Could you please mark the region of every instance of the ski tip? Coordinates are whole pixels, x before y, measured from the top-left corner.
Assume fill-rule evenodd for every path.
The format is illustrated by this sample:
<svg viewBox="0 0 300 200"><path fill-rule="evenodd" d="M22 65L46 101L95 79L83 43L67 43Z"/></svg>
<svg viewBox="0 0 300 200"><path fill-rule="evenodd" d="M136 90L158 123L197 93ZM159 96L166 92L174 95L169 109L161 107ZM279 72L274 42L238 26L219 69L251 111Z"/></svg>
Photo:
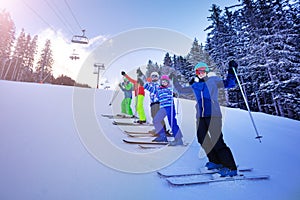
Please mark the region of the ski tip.
<svg viewBox="0 0 300 200"><path fill-rule="evenodd" d="M146 141L136 140L138 141L132 140L123 139L123 142L131 144L137 144L141 145L141 144L145 145L143 144L152 145L168 145L168 142L160 142Z"/></svg>
<svg viewBox="0 0 300 200"><path fill-rule="evenodd" d="M148 145L150 146L144 145L139 144L139 147L143 149L159 149L162 147L155 145L156 146Z"/></svg>
<svg viewBox="0 0 300 200"><path fill-rule="evenodd" d="M248 180L265 180L270 179L270 175L244 175L244 177Z"/></svg>
<svg viewBox="0 0 300 200"><path fill-rule="evenodd" d="M189 143L185 142L183 144L179 145L169 145L167 146L174 147L185 147L189 146Z"/></svg>

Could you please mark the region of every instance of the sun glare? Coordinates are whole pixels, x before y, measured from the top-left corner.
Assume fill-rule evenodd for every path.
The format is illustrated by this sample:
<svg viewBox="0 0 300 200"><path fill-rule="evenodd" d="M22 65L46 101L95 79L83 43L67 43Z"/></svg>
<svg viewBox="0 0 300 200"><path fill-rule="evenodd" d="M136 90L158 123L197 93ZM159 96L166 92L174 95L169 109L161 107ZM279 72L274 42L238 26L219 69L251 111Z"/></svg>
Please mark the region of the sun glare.
<svg viewBox="0 0 300 200"><path fill-rule="evenodd" d="M9 10L14 8L18 6L18 3L22 2L19 0L0 0L0 6L1 10L4 9L5 9Z"/></svg>

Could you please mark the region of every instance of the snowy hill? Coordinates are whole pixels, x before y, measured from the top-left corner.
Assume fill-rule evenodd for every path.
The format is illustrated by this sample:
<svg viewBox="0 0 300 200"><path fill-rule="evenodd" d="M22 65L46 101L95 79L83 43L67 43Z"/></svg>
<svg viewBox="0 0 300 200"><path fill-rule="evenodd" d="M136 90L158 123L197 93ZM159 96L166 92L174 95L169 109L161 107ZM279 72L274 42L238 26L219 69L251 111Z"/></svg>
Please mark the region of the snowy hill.
<svg viewBox="0 0 300 200"><path fill-rule="evenodd" d="M196 169L204 165L207 161L198 144L192 139L195 133L194 120L194 102L184 100L180 100L178 118L186 141L191 144L187 147L167 147L162 149L148 150L142 150L138 146L123 143L121 139L127 137L121 129L140 130L147 129L151 127L120 127L112 125L111 119L101 117L101 114L116 113L119 108L119 103L122 98L122 94L118 95L112 107L107 106L115 92L109 90L77 89L70 87L0 81L0 122L1 126L0 141L0 200L32 199L82 199L86 200L101 199L115 200L132 199L178 199L182 200L215 199L300 199L300 155L297 148L300 138L299 130L300 122L294 120L258 113L252 113L260 133L263 137L261 143L254 139L255 134L247 112L237 109L224 108L224 125L223 130L226 143L231 147L237 163L241 166L254 167L254 173L270 174L270 180L258 181L242 181L178 187L172 187L162 178L157 175L155 170L165 166L167 170L178 169L182 167Z"/></svg>

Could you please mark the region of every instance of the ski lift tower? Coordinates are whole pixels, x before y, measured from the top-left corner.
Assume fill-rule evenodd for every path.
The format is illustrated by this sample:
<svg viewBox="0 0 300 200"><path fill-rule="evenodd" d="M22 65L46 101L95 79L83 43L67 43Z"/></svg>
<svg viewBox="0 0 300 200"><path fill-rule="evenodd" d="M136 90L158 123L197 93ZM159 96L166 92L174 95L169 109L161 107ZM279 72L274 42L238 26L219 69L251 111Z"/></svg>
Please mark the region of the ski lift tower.
<svg viewBox="0 0 300 200"><path fill-rule="evenodd" d="M99 87L99 82L100 74L100 70L105 70L104 64L102 63L95 63L94 66L94 74L97 74L97 90Z"/></svg>

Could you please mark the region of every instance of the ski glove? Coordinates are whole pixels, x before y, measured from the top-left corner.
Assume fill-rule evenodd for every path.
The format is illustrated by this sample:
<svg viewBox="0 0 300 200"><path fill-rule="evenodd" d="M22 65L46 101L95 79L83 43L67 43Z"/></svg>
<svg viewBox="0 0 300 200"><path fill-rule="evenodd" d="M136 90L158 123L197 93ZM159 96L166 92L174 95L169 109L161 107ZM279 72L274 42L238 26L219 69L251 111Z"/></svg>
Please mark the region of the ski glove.
<svg viewBox="0 0 300 200"><path fill-rule="evenodd" d="M234 75L233 67L235 71L237 71L238 65L234 60L230 60L232 61L229 61L228 66L229 64L228 72L229 74L233 74Z"/></svg>
<svg viewBox="0 0 300 200"><path fill-rule="evenodd" d="M193 85L193 83L198 82L199 82L199 78L197 77L192 77L189 82L190 85Z"/></svg>
<svg viewBox="0 0 300 200"><path fill-rule="evenodd" d="M125 76L127 74L123 71L122 70L121 75Z"/></svg>

